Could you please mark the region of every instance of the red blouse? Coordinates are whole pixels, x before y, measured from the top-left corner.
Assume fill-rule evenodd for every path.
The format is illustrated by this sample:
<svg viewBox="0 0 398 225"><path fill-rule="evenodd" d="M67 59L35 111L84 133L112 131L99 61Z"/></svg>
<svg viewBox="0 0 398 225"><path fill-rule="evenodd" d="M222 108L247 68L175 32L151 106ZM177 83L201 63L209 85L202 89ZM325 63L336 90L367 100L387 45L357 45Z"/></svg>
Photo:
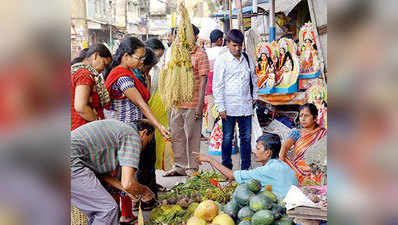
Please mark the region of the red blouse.
<svg viewBox="0 0 398 225"><path fill-rule="evenodd" d="M88 85L92 91L91 92L89 103L90 106L95 109L100 119L104 119L103 109L101 105L99 96L94 87L95 87L95 82L93 78L91 77L91 73L86 69L78 69L73 75L72 73L71 82L71 131L89 122L82 117L76 112L74 107L75 97L75 90L78 85Z"/></svg>

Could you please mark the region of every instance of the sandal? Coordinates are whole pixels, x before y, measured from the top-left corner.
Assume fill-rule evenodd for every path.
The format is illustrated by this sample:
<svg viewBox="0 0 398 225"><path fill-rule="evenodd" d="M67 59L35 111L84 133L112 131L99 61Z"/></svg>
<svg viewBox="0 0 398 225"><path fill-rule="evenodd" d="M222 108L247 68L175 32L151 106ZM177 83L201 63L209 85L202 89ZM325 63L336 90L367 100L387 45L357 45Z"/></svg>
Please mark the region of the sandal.
<svg viewBox="0 0 398 225"><path fill-rule="evenodd" d="M172 170L163 174L163 177L167 177L180 176L186 176L186 173L181 173L174 169L175 170Z"/></svg>
<svg viewBox="0 0 398 225"><path fill-rule="evenodd" d="M141 208L143 211L147 211L151 210L156 207L156 200L152 199L151 201L147 202L141 202ZM132 210L134 211L138 211L139 209L139 204L138 202L133 206Z"/></svg>
<svg viewBox="0 0 398 225"><path fill-rule="evenodd" d="M133 214L133 219L131 221L127 222L120 222L120 225L135 225L138 221L138 217L135 217Z"/></svg>

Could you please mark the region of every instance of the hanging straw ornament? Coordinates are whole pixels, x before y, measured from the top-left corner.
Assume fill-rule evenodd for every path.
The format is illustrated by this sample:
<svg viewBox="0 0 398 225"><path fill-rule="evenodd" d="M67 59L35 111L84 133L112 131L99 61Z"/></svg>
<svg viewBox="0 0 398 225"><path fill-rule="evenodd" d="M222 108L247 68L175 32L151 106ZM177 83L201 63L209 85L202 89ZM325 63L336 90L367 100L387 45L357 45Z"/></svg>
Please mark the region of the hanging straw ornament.
<svg viewBox="0 0 398 225"><path fill-rule="evenodd" d="M174 106L177 106L184 103L192 101L194 90L194 81L191 58L191 52L195 47L195 38L189 16L188 12L183 3L181 3L178 8L178 16L179 24L176 37L171 46L171 57L166 70L162 71L159 75L159 84L158 88L162 98L162 101L166 108L169 109Z"/></svg>

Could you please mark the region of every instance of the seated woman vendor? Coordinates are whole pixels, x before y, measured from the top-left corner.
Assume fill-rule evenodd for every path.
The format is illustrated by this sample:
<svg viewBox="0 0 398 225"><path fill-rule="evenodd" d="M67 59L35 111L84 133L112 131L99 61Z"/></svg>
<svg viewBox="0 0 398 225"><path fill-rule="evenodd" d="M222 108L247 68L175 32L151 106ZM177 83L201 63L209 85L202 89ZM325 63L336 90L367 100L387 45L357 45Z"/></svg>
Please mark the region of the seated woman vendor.
<svg viewBox="0 0 398 225"><path fill-rule="evenodd" d="M280 137L275 134L267 134L258 138L255 153L257 162L262 162L263 166L254 169L233 171L225 167L219 162L212 157L207 155L196 153L198 155L196 159L200 165L203 162L208 162L230 180L236 180L239 184L244 183L250 179L255 179L261 182L262 188L263 190L267 184L272 185L273 192L281 197L285 196L292 185L298 186L298 182L294 172L285 162L278 160L281 144Z"/></svg>
<svg viewBox="0 0 398 225"><path fill-rule="evenodd" d="M300 186L315 185L319 185L322 178L323 174L314 174L310 166L306 164L305 155L308 149L315 144L327 135L327 130L323 128L319 127L316 121L318 117L318 110L314 104L308 103L301 106L299 110L299 117L301 128L299 129L293 129L289 134L282 146L279 159L286 162L295 172L297 176ZM292 150L292 154L289 158L287 152Z"/></svg>

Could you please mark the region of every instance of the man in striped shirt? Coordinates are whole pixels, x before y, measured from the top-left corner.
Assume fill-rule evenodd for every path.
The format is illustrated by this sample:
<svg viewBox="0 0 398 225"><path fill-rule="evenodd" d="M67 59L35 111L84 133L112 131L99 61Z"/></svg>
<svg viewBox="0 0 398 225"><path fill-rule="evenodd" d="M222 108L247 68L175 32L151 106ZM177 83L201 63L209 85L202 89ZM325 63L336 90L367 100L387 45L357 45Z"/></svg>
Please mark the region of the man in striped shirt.
<svg viewBox="0 0 398 225"><path fill-rule="evenodd" d="M71 204L87 215L88 220L88 224L119 224L118 219L118 206L115 201L106 189L102 185L97 177L101 177L108 183L118 189L125 192L134 199L137 196L142 196L143 201L150 201L154 196L153 192L146 186L139 184L135 178L135 174L138 167L141 150L152 140L154 129L147 120L140 120L137 124L137 129L116 120L99 120L84 125L71 132ZM120 169L121 173L121 182L109 175L112 172Z"/></svg>

